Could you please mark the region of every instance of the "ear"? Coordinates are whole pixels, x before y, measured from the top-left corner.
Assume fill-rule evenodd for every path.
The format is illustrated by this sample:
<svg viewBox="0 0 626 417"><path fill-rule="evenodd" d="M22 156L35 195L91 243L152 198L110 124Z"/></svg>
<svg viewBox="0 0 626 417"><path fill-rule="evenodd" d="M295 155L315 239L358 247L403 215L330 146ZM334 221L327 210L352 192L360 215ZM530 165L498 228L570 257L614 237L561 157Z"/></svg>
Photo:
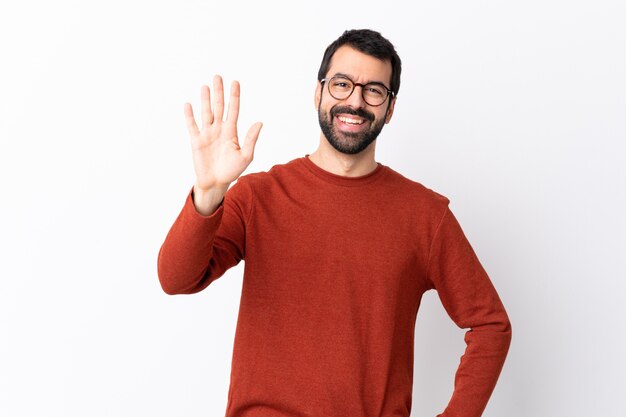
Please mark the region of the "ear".
<svg viewBox="0 0 626 417"><path fill-rule="evenodd" d="M314 103L315 111L317 111L319 107L321 97L322 89L322 83L319 81L317 81L316 86L314 97Z"/></svg>
<svg viewBox="0 0 626 417"><path fill-rule="evenodd" d="M385 122L387 125L390 121L392 117L395 106L395 105L397 98L398 97L393 97L389 105L385 119Z"/></svg>

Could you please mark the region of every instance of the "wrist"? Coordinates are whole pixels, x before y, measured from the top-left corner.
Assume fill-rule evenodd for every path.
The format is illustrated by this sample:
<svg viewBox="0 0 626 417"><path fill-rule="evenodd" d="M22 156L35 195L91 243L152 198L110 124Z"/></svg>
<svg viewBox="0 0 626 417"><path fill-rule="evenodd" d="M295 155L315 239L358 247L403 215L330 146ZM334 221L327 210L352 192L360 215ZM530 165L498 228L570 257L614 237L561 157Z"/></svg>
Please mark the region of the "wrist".
<svg viewBox="0 0 626 417"><path fill-rule="evenodd" d="M193 202L197 212L205 216L213 214L221 203L228 188L229 184L207 188L200 187L196 184L194 184L192 192Z"/></svg>

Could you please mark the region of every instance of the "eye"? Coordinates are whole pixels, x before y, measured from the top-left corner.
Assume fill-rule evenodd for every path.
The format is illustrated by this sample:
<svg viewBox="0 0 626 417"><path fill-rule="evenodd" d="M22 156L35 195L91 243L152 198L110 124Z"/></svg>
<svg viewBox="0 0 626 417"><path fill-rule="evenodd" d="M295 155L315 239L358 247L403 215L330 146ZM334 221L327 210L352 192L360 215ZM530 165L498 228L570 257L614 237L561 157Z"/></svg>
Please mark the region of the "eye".
<svg viewBox="0 0 626 417"><path fill-rule="evenodd" d="M332 84L333 89L344 90L348 90L352 88L352 86L350 82L346 80L334 80Z"/></svg>
<svg viewBox="0 0 626 417"><path fill-rule="evenodd" d="M373 96L380 97L384 96L386 93L385 89L378 85L367 85L365 89L366 94Z"/></svg>

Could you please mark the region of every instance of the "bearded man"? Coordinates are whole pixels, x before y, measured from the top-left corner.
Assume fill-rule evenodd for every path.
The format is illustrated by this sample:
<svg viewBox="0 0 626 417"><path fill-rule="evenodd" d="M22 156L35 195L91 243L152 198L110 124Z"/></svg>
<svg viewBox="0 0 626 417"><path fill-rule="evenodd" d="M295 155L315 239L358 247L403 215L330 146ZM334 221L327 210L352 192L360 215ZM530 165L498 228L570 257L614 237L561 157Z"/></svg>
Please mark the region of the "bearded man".
<svg viewBox="0 0 626 417"><path fill-rule="evenodd" d="M201 86L201 128L197 126L190 104L184 106L191 141L196 180L158 255L158 272L161 285L167 294L189 294L201 291L243 259L245 266L234 346L226 417L409 417L411 411L415 321L423 293L434 288L451 319L466 331L467 347L457 371L453 395L441 417L480 417L494 388L506 358L511 338L511 324L500 299L449 207L449 199L375 161L376 140L385 124L391 121L400 85L401 61L392 44L379 33L371 30L347 30L327 48L320 67L314 97L321 129L319 145L315 152L256 174L241 175L252 160L261 124L252 125L241 145L237 133L240 85L234 81L225 120L222 78L215 76L212 94L208 86Z"/></svg>

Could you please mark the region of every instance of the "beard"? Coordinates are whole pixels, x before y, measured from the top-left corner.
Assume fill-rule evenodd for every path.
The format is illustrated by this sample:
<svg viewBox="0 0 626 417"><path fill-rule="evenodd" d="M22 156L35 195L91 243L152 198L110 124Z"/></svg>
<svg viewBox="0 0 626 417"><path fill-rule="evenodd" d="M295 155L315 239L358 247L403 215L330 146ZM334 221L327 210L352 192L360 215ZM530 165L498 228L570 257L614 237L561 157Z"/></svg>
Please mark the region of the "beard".
<svg viewBox="0 0 626 417"><path fill-rule="evenodd" d="M357 109L343 106L336 106L332 107L329 113L323 113L321 109L321 99L318 108L318 118L321 130L329 143L338 151L345 154L358 154L367 148L378 136L382 130L385 120L383 119L376 121L375 116L371 113L361 108ZM372 123L368 130L361 132L343 132L336 130L333 122L337 113L356 115Z"/></svg>

